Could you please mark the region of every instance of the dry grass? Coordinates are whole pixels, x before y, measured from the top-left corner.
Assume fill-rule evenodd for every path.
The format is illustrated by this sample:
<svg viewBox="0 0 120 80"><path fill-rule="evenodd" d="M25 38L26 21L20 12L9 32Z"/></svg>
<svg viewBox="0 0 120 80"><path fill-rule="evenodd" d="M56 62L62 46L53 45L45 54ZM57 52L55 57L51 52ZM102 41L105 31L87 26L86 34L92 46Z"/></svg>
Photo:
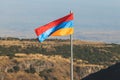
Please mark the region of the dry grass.
<svg viewBox="0 0 120 80"><path fill-rule="evenodd" d="M46 80L45 77L46 75L48 78L48 80L54 80L52 79L59 80L69 80L70 76L69 78L70 70L70 59L68 58L64 58L60 56L47 56L40 54L29 54L29 55L22 53L17 53L14 58L10 59L6 56L1 56L0 59L0 69L2 74L0 74L1 77L0 78L0 80L3 78L3 80ZM78 79L77 77L81 77L86 75L92 72L94 72L93 68L94 69L96 69L97 67L98 70L104 67L100 65L94 65L86 63L83 63L86 61L81 60L77 60L75 61L74 62L74 76ZM38 68L40 68L40 71L37 72L33 74L34 73L27 73L23 70L29 68L30 66L31 64L34 67L39 70ZM18 72L14 72L10 73L6 71L10 69L11 69L11 68L16 65L20 67L20 69ZM79 76L77 72L76 71L76 67L79 67L84 74L81 74L81 76ZM38 65L34 63L38 62L40 61L41 64L41 61L45 63L42 63L42 65ZM42 71L41 75L42 75L44 76L39 76L39 72L40 72ZM85 72L84 70L85 68ZM96 70L95 71L96 73Z"/></svg>
<svg viewBox="0 0 120 80"><path fill-rule="evenodd" d="M61 56L56 55L52 56L48 56L40 54L27 54L29 55L22 53L17 53L14 55L16 56L11 59L10 60L8 56L0 56L0 72L1 70L0 76L0 80L54 80L52 79L59 80L69 80L70 70L70 58L64 58ZM62 42L62 41L57 42L53 41L45 41L42 43L37 42L33 41L27 41L11 40L0 40L0 45L4 45L8 47L11 46L17 46L26 47L30 45L36 46L45 45L42 47L49 49L53 49L52 46L55 46L67 44L67 45L71 43L68 41ZM74 71L75 77L82 77L89 74L89 73L94 72L94 70L93 69L97 67L97 70L95 70L96 73L96 71L101 69L105 67L104 66L98 65L89 64L87 61L79 60L74 60ZM105 44L101 42L94 42L84 41L76 40L72 43L74 43L74 45L89 45L104 46ZM23 70L31 68L30 67L31 64L36 70L37 71L33 74L31 73L27 73ZM15 66L21 67L19 68L21 69L17 72L8 73L7 69L8 70L11 69ZM84 74L78 75L79 74L76 69L77 66ZM43 71L42 75L44 75L44 78L43 76L39 76L39 72ZM45 76L49 77L47 78L49 79L45 79ZM36 62L40 63L41 64L36 64ZM79 78L75 78L78 80L79 80Z"/></svg>
<svg viewBox="0 0 120 80"><path fill-rule="evenodd" d="M57 42L57 44L56 43L55 41L45 41L42 43L37 42L39 41L26 41L12 40L0 40L0 45L13 46L13 45L22 46L27 46L33 44L31 45L36 45L37 46L39 44L48 45L46 46L52 45L50 46L55 45L71 44L70 43L69 41L65 41L61 42L62 41ZM101 46L105 44L106 43L101 42L97 42L85 41L78 40L74 40L73 43L75 45L101 45Z"/></svg>

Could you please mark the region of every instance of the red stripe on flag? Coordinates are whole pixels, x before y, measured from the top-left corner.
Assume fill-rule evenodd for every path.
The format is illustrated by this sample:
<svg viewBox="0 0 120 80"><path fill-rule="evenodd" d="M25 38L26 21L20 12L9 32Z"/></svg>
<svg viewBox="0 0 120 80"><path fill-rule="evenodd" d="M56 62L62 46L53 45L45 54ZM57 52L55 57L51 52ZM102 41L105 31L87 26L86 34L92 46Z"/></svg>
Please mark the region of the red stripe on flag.
<svg viewBox="0 0 120 80"><path fill-rule="evenodd" d="M73 20L73 13L70 13L70 14L58 19L51 22L45 25L39 27L35 29L36 35L38 36L47 30L60 24L63 22L67 22L68 21Z"/></svg>

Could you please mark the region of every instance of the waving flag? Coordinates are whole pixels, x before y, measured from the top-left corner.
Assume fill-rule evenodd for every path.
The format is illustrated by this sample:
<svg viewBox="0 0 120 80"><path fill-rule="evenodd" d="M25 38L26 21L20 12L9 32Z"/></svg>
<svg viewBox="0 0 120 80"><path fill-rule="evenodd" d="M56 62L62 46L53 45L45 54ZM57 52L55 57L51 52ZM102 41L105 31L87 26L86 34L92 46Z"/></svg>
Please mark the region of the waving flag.
<svg viewBox="0 0 120 80"><path fill-rule="evenodd" d="M63 36L73 34L74 31L73 26L73 13L71 13L63 17L53 21L45 25L39 27L35 29L36 34L40 42L42 42L47 38L50 36Z"/></svg>

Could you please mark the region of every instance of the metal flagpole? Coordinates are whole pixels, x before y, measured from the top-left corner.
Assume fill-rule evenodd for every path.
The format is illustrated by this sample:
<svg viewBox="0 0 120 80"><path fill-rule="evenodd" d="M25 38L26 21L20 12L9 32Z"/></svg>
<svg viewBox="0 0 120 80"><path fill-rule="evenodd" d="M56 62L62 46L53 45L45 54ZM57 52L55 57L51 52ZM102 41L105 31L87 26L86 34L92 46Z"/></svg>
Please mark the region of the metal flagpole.
<svg viewBox="0 0 120 80"><path fill-rule="evenodd" d="M71 48L71 52L70 65L70 80L73 80L73 37L71 33L70 38L70 42ZM70 12L71 14L71 11Z"/></svg>
<svg viewBox="0 0 120 80"><path fill-rule="evenodd" d="M71 65L70 70L71 68L70 72L71 70L70 74L71 76L70 77L71 79L69 80L73 80L73 37L71 33L70 37L70 41L71 49L71 62L70 60L71 64L70 62Z"/></svg>

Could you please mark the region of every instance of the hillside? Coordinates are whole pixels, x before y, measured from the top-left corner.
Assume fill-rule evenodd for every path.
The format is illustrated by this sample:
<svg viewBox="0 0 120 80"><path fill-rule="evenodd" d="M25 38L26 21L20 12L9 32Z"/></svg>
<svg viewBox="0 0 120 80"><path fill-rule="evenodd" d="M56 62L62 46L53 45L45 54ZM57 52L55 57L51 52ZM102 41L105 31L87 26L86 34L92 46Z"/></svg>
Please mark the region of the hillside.
<svg viewBox="0 0 120 80"><path fill-rule="evenodd" d="M9 57L5 56L1 56L0 59L0 72L1 70L0 76L0 80L69 80L70 76L70 60L62 57L60 56L47 56L40 54L28 54L30 55L26 54L22 54L22 53L20 54L15 54L15 57L11 59ZM96 72L105 67L101 65L93 65L86 63L84 62L86 61L80 60L76 60L74 63L74 78L75 80L79 80L84 77L91 73Z"/></svg>
<svg viewBox="0 0 120 80"><path fill-rule="evenodd" d="M28 39L8 38L0 38L0 71L1 71L0 75L0 79L3 80L69 80L70 70L70 44L69 40L57 40L59 39L51 40L53 39L42 42L44 43L39 43L37 40L33 39ZM101 42L93 42L87 41L75 40L73 41L74 47L74 78L75 80L79 80L85 77L90 74L106 68L109 66L114 64L120 61L120 45L116 44L108 44Z"/></svg>
<svg viewBox="0 0 120 80"><path fill-rule="evenodd" d="M36 54L37 53L47 55L60 55L64 57L65 58L69 58L70 56L70 44L69 40L49 40L42 42L44 43L39 43L37 40L33 39L34 40L25 39L21 40L23 39L18 39L16 40L17 39L2 40L4 39L0 40L0 55L7 55L12 57L16 53ZM109 66L108 65L116 64L115 63L120 61L120 45L114 44L107 44L100 42L94 42L86 41L74 40L73 42L74 46L73 44L74 52L74 59L81 59L87 61L89 62L87 63L96 64Z"/></svg>
<svg viewBox="0 0 120 80"><path fill-rule="evenodd" d="M95 73L91 74L81 80L120 80L120 63L118 63L116 64L111 66L105 69L99 71Z"/></svg>

